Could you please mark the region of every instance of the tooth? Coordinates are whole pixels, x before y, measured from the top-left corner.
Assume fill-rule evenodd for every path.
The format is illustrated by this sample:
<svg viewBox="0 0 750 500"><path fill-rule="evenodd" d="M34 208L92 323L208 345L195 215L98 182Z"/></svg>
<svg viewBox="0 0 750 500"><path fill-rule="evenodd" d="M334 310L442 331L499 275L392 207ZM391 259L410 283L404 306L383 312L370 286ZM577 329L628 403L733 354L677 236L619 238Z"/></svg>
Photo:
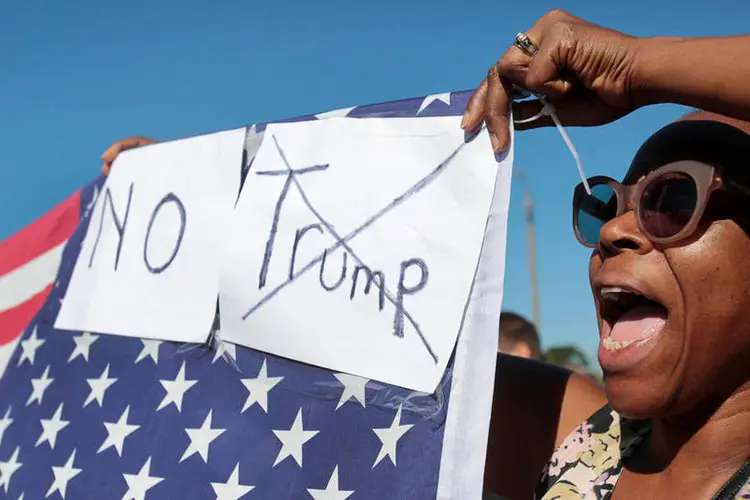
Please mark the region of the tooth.
<svg viewBox="0 0 750 500"><path fill-rule="evenodd" d="M602 342L604 349L610 351L615 351L626 347L634 343L634 340L618 341L614 341L609 337L605 337Z"/></svg>

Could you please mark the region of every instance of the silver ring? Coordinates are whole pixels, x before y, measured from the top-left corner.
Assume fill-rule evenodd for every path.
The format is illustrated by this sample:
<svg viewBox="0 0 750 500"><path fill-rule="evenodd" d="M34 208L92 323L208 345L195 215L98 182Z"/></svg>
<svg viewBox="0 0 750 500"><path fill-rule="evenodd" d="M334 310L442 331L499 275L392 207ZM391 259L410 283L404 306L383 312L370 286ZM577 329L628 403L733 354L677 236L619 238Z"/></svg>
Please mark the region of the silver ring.
<svg viewBox="0 0 750 500"><path fill-rule="evenodd" d="M534 44L529 38L527 34L523 32L519 32L516 36L513 45L519 49L527 55L531 57L535 56L538 50Z"/></svg>

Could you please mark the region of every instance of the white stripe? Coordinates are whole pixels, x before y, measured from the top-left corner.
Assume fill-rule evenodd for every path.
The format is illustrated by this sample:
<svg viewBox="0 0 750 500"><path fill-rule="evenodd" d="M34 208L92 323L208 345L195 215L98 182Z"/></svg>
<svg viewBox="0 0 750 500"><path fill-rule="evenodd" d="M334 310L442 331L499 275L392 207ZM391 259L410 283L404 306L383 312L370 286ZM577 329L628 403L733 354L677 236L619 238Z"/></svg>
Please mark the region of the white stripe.
<svg viewBox="0 0 750 500"><path fill-rule="evenodd" d="M16 347L22 337L19 335L8 343L4 345L0 346L0 376L4 375L4 373L11 359Z"/></svg>
<svg viewBox="0 0 750 500"><path fill-rule="evenodd" d="M55 279L65 244L64 242L18 268L0 277L0 312L13 308L23 303L42 291Z"/></svg>

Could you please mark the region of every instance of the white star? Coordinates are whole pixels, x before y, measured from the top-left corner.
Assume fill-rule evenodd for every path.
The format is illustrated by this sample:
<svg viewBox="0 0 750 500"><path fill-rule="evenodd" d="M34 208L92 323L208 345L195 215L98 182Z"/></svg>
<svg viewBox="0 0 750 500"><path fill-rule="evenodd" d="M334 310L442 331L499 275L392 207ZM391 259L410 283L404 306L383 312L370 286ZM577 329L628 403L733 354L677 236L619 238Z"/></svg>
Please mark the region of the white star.
<svg viewBox="0 0 750 500"><path fill-rule="evenodd" d="M143 342L143 347L136 360L135 361L136 364L148 356L158 365L158 360L159 348L161 344L161 341L155 340L145 339L141 339L142 344Z"/></svg>
<svg viewBox="0 0 750 500"><path fill-rule="evenodd" d="M206 464L208 460L209 447L212 442L225 432L226 429L212 429L212 410L210 410L206 418L200 428L184 429L190 439L190 443L181 457L180 462L182 462L197 452Z"/></svg>
<svg viewBox="0 0 750 500"><path fill-rule="evenodd" d="M421 113L433 102L437 100L441 101L450 106L451 95L449 91L448 93L444 93L436 94L425 97L418 110L417 115Z"/></svg>
<svg viewBox="0 0 750 500"><path fill-rule="evenodd" d="M314 500L345 500L355 492L353 491L349 491L339 490L338 466L336 465L325 490L313 489L308 489L309 494L313 497Z"/></svg>
<svg viewBox="0 0 750 500"><path fill-rule="evenodd" d="M382 445L378 456L373 465L373 469L384 457L388 456L395 467L396 463L396 450L399 439L413 426L412 424L400 425L400 421L403 407L399 407L390 428L377 428L373 430L381 441Z"/></svg>
<svg viewBox="0 0 750 500"><path fill-rule="evenodd" d="M41 377L36 379L31 379L32 387L32 392L27 401L26 406L29 406L32 402L37 401L40 405L42 402L43 396L45 392L55 379L49 378L49 373L50 367L47 366Z"/></svg>
<svg viewBox="0 0 750 500"><path fill-rule="evenodd" d="M128 489L123 498L123 500L144 500L147 492L156 485L163 481L163 478L150 476L151 457L149 457L136 475L132 474L122 474L128 486Z"/></svg>
<svg viewBox="0 0 750 500"><path fill-rule="evenodd" d="M89 394L83 405L84 409L91 401L96 401L100 407L103 406L103 401L106 390L118 380L115 378L109 378L109 364L107 364L104 370L99 378L87 379L87 382L91 389Z"/></svg>
<svg viewBox="0 0 750 500"><path fill-rule="evenodd" d="M140 425L130 424L127 423L129 415L129 405L124 411L116 423L103 422L107 431L108 436L102 444L97 452L97 454L102 452L110 447L114 447L118 455L122 457L122 451L124 444L124 440L131 434L141 427Z"/></svg>
<svg viewBox="0 0 750 500"><path fill-rule="evenodd" d="M181 408L184 395L189 389L197 383L197 380L186 380L185 375L185 363L184 361L174 381L166 380L160 380L160 382L166 391L167 392L163 399L157 408L157 412L170 404L174 404L177 410L181 412Z"/></svg>
<svg viewBox="0 0 750 500"><path fill-rule="evenodd" d="M94 188L91 199L87 205L86 206L84 212L84 216L88 216L88 215L95 205L99 195L99 191L98 186L95 185Z"/></svg>
<svg viewBox="0 0 750 500"><path fill-rule="evenodd" d="M36 350L45 343L45 339L38 339L37 334L37 328L36 325L28 339L23 340L20 342L22 350L18 363L19 367L24 361L28 360L30 365L34 365Z"/></svg>
<svg viewBox="0 0 750 500"><path fill-rule="evenodd" d="M0 461L0 487L4 487L6 494L8 491L10 482L14 473L22 466L22 463L18 462L18 457L20 449L21 448L17 447L8 461Z"/></svg>
<svg viewBox="0 0 750 500"><path fill-rule="evenodd" d="M69 363L79 356L83 357L85 361L89 361L89 354L91 345L98 339L99 335L93 335L89 332L83 332L82 335L74 337L73 339L76 345L70 356L68 361Z"/></svg>
<svg viewBox="0 0 750 500"><path fill-rule="evenodd" d="M226 483L212 482L211 485L217 497L217 500L238 500L256 487L252 486L244 485L239 484L239 464L238 462Z"/></svg>
<svg viewBox="0 0 750 500"><path fill-rule="evenodd" d="M281 377L268 377L266 360L264 359L262 366L256 378L240 379L245 386L249 393L241 412L245 411L257 403L263 409L265 413L268 413L268 394L271 389L284 379Z"/></svg>
<svg viewBox="0 0 750 500"><path fill-rule="evenodd" d="M349 108L344 108L336 110L321 113L314 115L319 119L323 119L335 117L346 117L355 107L347 107Z"/></svg>
<svg viewBox="0 0 750 500"><path fill-rule="evenodd" d="M35 445L38 446L45 442L49 443L51 449L54 449L58 433L63 429L69 425L70 421L61 420L64 403L60 403L55 413L51 419L41 419L40 422L43 429Z"/></svg>
<svg viewBox="0 0 750 500"><path fill-rule="evenodd" d="M11 409L9 406L4 416L0 421L0 443L2 443L3 436L8 427L13 423L13 419L10 418L10 413Z"/></svg>
<svg viewBox="0 0 750 500"><path fill-rule="evenodd" d="M216 362L220 358L224 359L226 354L232 361L236 361L236 344L220 340L216 344L216 349L213 360L212 359L212 364Z"/></svg>
<svg viewBox="0 0 750 500"><path fill-rule="evenodd" d="M50 496L56 491L58 491L63 499L65 498L68 482L80 473L82 469L73 468L75 458L76 450L74 449L67 461L65 465L61 467L57 466L53 466L52 469L54 476L54 481L47 492L46 497Z"/></svg>
<svg viewBox="0 0 750 500"><path fill-rule="evenodd" d="M336 409L337 410L352 398L358 401L363 408L366 405L365 398L365 389L369 379L364 378L348 374L340 373L333 374L344 387Z"/></svg>
<svg viewBox="0 0 750 500"><path fill-rule="evenodd" d="M304 430L302 420L302 409L300 408L294 422L289 430L273 430L274 433L281 442L282 447L273 466L276 466L286 458L292 456L300 467L302 467L302 448L304 444L315 436L319 431Z"/></svg>
<svg viewBox="0 0 750 500"><path fill-rule="evenodd" d="M256 125L254 123L248 130L246 135L244 148L247 156L246 159L246 164L242 167L246 169L254 159L262 143L264 136L264 131L257 131Z"/></svg>

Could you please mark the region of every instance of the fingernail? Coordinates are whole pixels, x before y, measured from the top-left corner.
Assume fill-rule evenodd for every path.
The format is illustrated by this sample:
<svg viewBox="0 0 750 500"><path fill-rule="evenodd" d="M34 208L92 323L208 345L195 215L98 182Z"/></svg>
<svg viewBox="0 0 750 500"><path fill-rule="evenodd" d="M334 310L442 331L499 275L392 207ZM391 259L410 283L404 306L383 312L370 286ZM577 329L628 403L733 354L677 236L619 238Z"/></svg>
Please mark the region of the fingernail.
<svg viewBox="0 0 750 500"><path fill-rule="evenodd" d="M499 152L501 150L501 146L499 138L493 133L490 134L490 139L492 147L495 152Z"/></svg>
<svg viewBox="0 0 750 500"><path fill-rule="evenodd" d="M466 129L468 122L468 115L469 114L465 113L462 118L460 126L462 129Z"/></svg>

